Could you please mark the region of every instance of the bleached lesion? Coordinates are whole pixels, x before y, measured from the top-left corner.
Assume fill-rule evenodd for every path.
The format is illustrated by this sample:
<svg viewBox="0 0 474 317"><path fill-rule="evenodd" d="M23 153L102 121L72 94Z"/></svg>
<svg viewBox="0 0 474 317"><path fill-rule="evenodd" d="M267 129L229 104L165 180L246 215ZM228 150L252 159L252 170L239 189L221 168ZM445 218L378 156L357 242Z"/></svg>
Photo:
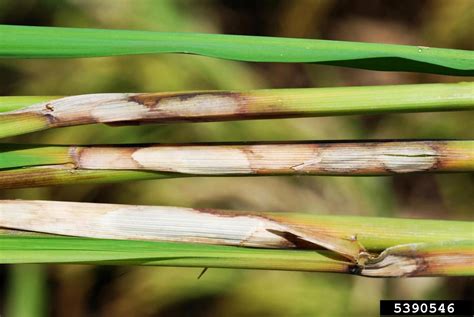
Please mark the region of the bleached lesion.
<svg viewBox="0 0 474 317"><path fill-rule="evenodd" d="M165 114L169 117L180 117L189 118L233 116L238 115L241 110L241 101L231 94L227 95L222 95L214 93L202 93L183 100L178 96L176 97L165 97L161 99L157 108L161 112Z"/></svg>
<svg viewBox="0 0 474 317"><path fill-rule="evenodd" d="M422 171L428 170L432 168L437 164L440 154L437 150L428 144L417 142L418 143L396 144L388 144L385 146L378 148L376 154L381 162L387 170L398 173L404 173Z"/></svg>
<svg viewBox="0 0 474 317"><path fill-rule="evenodd" d="M65 97L32 105L19 110L8 112L0 115L35 114L48 118L51 127L56 127L81 124L101 123L136 122L142 121L146 122L153 121L157 122L183 118L191 119L196 118L237 116L242 110L243 99L231 94L222 94L201 92L184 99L180 96L186 96L186 93L173 95L161 94L152 95L153 106L145 102L140 102L140 97L145 94L131 93L109 93L80 95Z"/></svg>
<svg viewBox="0 0 474 317"><path fill-rule="evenodd" d="M165 171L182 173L187 174L209 175L216 174L247 174L252 173L251 163L245 152L238 148L229 146L228 147L190 146L178 146L172 147L162 146L139 149L132 154L133 160L137 162L145 169L159 171Z"/></svg>
<svg viewBox="0 0 474 317"><path fill-rule="evenodd" d="M373 277L399 277L408 276L420 270L424 266L422 265L423 261L419 258L415 257L409 257L398 255L393 255L390 254L386 255L381 255L381 259L367 265L361 270L361 275Z"/></svg>
<svg viewBox="0 0 474 317"><path fill-rule="evenodd" d="M62 202L32 201L3 201L0 205L0 226L6 228L24 230L54 234L98 238L204 243L265 248L286 248L290 247L299 248L290 240L285 238L286 233L308 242L318 248L324 248L340 254L345 257L355 261L360 247L350 241L339 237L333 237L302 228L296 228L289 224L256 214L249 215L222 211L214 212L202 211L188 208L174 207L136 206L123 205Z"/></svg>
<svg viewBox="0 0 474 317"><path fill-rule="evenodd" d="M25 114L29 113L51 118L50 121L51 127L67 126L69 125L95 123L100 122L107 122L116 120L116 116L130 107L138 107L126 101L129 94L121 93L104 93L102 94L94 94L71 96L32 105L16 111L5 113L2 115L17 114ZM94 115L94 112L101 108L101 113L105 113L104 117Z"/></svg>
<svg viewBox="0 0 474 317"><path fill-rule="evenodd" d="M472 240L454 240L431 243L417 243L397 245L386 249L377 256L369 260L366 265L362 267L361 275L372 277L399 277L422 276L431 276L442 275L451 270L455 270L458 268L468 268L472 271L474 267L474 254L472 251ZM456 244L463 244L469 243L470 250L458 250L459 246Z"/></svg>

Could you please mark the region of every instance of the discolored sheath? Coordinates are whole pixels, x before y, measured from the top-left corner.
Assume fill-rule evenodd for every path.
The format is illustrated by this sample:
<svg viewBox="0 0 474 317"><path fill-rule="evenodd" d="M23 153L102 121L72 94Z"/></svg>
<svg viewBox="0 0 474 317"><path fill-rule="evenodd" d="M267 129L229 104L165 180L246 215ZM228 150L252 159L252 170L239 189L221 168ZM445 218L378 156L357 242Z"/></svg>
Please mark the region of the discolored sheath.
<svg viewBox="0 0 474 317"><path fill-rule="evenodd" d="M316 63L375 70L423 72L462 76L472 76L474 72L474 53L470 51L452 49L432 48L424 46L415 46L305 39L214 34L182 33L173 33L95 29L0 25L0 57L9 58L68 58L165 53L178 53L202 55L210 57L253 62Z"/></svg>
<svg viewBox="0 0 474 317"><path fill-rule="evenodd" d="M83 182L88 183L189 176L302 175L386 175L429 172L474 172L474 141L383 141L347 142L318 142L223 144L121 146L53 146L0 144L0 188L30 187Z"/></svg>
<svg viewBox="0 0 474 317"><path fill-rule="evenodd" d="M204 91L169 93L117 93L82 95L53 99L49 97L0 97L0 138L52 128L96 123L117 124L123 125L130 124L178 122L195 122L274 118L304 117L401 112L474 110L474 83L457 83L455 84L434 84L383 86L264 90L242 91Z"/></svg>
<svg viewBox="0 0 474 317"><path fill-rule="evenodd" d="M376 258L368 262L360 273L365 276L378 277L422 276L474 276L474 242L472 234L470 240L441 241L432 243L424 243L400 245L388 248L384 251Z"/></svg>
<svg viewBox="0 0 474 317"><path fill-rule="evenodd" d="M0 201L0 227L21 231L0 230L0 263L39 263L49 262L88 263L98 261L103 263L252 268L337 272L352 273L376 277L417 276L442 276L473 275L473 263L474 257L472 235L474 226L471 222L360 217L322 216L307 214L237 212L220 210L104 204L39 201ZM186 243L211 244L224 246L283 249L270 251L241 248L210 248ZM113 239L108 242L101 240L68 239L36 234L31 232L101 239ZM23 246L8 248L16 241L23 241ZM179 242L150 244L144 241ZM58 240L64 247L56 249ZM110 245L110 249L103 249L106 244ZM44 255L40 250L48 250Z"/></svg>

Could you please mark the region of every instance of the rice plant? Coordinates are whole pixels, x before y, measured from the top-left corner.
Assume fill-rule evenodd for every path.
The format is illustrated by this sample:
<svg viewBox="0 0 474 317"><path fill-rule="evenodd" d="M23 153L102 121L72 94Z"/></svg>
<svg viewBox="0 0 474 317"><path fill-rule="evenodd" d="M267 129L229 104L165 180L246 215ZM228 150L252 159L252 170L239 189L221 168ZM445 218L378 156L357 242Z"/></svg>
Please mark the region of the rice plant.
<svg viewBox="0 0 474 317"><path fill-rule="evenodd" d="M1 252L0 263L71 263L221 267L340 272L376 277L427 276L474 276L472 222L317 216L294 214L236 213L215 210L34 201L7 201L0 201ZM216 144L106 145L56 145L0 144L0 188L34 187L76 183L97 183L190 176L297 175L385 175L434 172L472 172L474 168L474 144L472 140L380 140L359 142L269 142ZM0 137L8 137L53 128L97 123L126 124L192 121L209 121L383 113L474 110L473 83L360 87L234 91L212 91L157 93L108 93L72 96L14 96L0 98ZM474 53L469 51L398 45L244 36L34 27L2 25L0 29L0 58L73 58L138 54L181 53L252 62L316 63L374 70L424 72L448 75L469 76L474 74Z"/></svg>

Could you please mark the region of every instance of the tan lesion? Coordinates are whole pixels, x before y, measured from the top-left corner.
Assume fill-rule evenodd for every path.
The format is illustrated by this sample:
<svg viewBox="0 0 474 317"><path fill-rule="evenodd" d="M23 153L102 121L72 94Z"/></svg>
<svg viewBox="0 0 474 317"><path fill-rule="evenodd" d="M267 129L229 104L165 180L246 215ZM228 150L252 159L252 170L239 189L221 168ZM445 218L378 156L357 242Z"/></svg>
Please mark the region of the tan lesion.
<svg viewBox="0 0 474 317"><path fill-rule="evenodd" d="M97 123L120 124L173 122L190 121L218 121L238 119L265 117L265 113L257 108L252 108L251 104L255 102L249 95L241 92L223 91L197 91L195 92L169 93L152 93L148 94L136 93L110 93L81 95L65 97L32 105L19 110L0 114L0 118L13 116L17 114L24 115L37 115L49 121L48 128Z"/></svg>
<svg viewBox="0 0 474 317"><path fill-rule="evenodd" d="M372 277L402 277L425 276L434 276L441 275L453 268L460 267L474 267L474 254L472 251L466 252L458 252L454 250L448 249L433 251L422 249L427 243L415 243L413 244L399 245L388 248L378 255L370 259L362 268L361 275Z"/></svg>

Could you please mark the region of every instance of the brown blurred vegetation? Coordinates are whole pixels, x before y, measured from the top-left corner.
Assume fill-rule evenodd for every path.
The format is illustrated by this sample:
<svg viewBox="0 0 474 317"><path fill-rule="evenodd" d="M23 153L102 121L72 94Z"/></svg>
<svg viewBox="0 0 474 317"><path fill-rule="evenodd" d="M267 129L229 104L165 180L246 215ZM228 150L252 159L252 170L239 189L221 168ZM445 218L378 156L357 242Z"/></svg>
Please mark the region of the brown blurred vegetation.
<svg viewBox="0 0 474 317"><path fill-rule="evenodd" d="M427 278L393 280L364 278L331 274L315 274L292 272L211 269L198 281L199 269L169 268L109 267L52 265L40 268L45 282L41 296L45 308L36 315L73 316L378 316L378 299L385 298L425 299L430 298L473 298L472 280L467 279ZM363 0L231 1L113 0L0 0L0 24L10 24L223 33L394 43L465 49L474 49L474 33L472 21L474 1L468 0ZM385 177L320 177L200 178L148 181L119 184L68 186L1 191L0 198L40 199L163 205L251 210L281 211L472 220L473 192L473 174L452 174ZM208 89L243 89L455 82L473 79L413 73L377 72L315 65L244 63L181 55L161 55L65 60L0 60L0 95L66 95L101 92L145 92ZM137 126L114 128L106 126L72 127L12 138L3 142L44 143L117 143L286 140L429 138L474 138L473 113L402 114L216 123ZM0 272L0 314L20 296L12 290L12 267L1 267ZM24 304L35 300L24 295Z"/></svg>

